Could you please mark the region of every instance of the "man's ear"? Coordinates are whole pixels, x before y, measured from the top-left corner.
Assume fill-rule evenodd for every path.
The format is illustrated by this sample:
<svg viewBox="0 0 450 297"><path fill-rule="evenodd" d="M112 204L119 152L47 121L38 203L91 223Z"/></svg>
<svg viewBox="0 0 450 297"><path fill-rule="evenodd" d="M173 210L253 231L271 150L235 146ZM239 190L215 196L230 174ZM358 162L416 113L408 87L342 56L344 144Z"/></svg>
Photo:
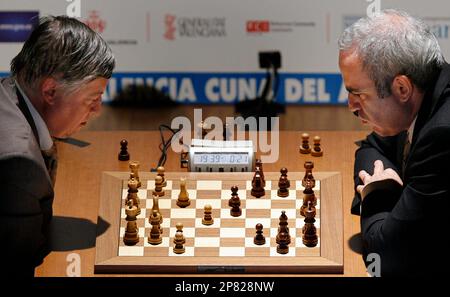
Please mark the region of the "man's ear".
<svg viewBox="0 0 450 297"><path fill-rule="evenodd" d="M392 93L395 97L399 99L401 103L405 103L411 98L413 94L414 86L411 80L405 75L399 75L394 78L392 85Z"/></svg>
<svg viewBox="0 0 450 297"><path fill-rule="evenodd" d="M40 93L45 102L49 105L53 105L55 103L56 91L57 84L56 80L50 77L46 78L44 78L41 83Z"/></svg>

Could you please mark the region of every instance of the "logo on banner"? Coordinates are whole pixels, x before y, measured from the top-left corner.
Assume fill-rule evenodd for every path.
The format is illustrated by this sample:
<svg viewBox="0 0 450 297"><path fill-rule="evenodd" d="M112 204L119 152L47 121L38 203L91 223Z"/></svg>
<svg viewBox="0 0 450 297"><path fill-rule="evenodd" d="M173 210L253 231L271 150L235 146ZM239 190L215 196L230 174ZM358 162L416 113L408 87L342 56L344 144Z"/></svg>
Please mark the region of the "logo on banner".
<svg viewBox="0 0 450 297"><path fill-rule="evenodd" d="M249 33L266 33L270 31L270 22L267 20L261 21L253 20L249 20L251 21L247 21L247 25L246 25L248 34Z"/></svg>
<svg viewBox="0 0 450 297"><path fill-rule="evenodd" d="M29 36L34 29L38 25L39 15L39 11L0 11L0 42L22 42L26 41Z"/></svg>
<svg viewBox="0 0 450 297"><path fill-rule="evenodd" d="M165 25L165 31L164 38L168 40L174 40L175 38L176 27L175 24L176 16L174 15L166 14L164 19Z"/></svg>
<svg viewBox="0 0 450 297"><path fill-rule="evenodd" d="M177 38L201 38L222 37L226 37L226 21L225 17L204 18L196 17L178 17L175 15L170 14L166 14L164 18L165 30L164 34L164 38L171 41Z"/></svg>
<svg viewBox="0 0 450 297"><path fill-rule="evenodd" d="M247 34L258 35L270 33L290 32L294 32L296 30L301 27L315 27L315 22L310 22L288 21L261 20L247 20L246 25L246 30Z"/></svg>
<svg viewBox="0 0 450 297"><path fill-rule="evenodd" d="M100 17L99 13L97 10L93 10L89 12L89 16L87 20L86 18L85 24L93 30L99 33L103 33L106 27L106 21L101 18Z"/></svg>

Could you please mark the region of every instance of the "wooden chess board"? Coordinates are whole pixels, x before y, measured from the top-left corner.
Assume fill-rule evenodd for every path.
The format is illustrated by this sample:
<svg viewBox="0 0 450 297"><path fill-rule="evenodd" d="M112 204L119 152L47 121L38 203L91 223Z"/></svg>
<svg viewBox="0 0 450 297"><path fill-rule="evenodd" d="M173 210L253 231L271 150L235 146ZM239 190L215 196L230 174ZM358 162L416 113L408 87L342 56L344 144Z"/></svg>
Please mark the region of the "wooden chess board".
<svg viewBox="0 0 450 297"><path fill-rule="evenodd" d="M95 273L213 273L217 272L260 273L343 273L343 232L341 175L335 172L313 172L316 182L314 191L318 200L315 226L318 230L319 244L311 248L304 246L302 242L302 229L305 219L298 213L303 201L303 186L300 184L305 172L288 172L291 185L288 198L281 198L277 196L279 173L265 172L266 192L262 198L250 196L252 173L166 173L167 185L164 196L159 198L159 208L163 217L162 230L163 243L151 246L147 241L151 227L148 218L153 203L152 196L155 173L141 173L140 178L142 185L137 195L140 199L141 211L137 221L139 229L140 242L133 246L126 246L123 242L123 236L126 224L125 217L125 199L127 195L129 172L103 172L99 216L110 224L108 230L97 238ZM275 238L282 209L286 211L291 242L288 254L277 254ZM180 222L184 224L183 233L186 239L185 254L173 254L173 240L176 230L175 225ZM231 217L228 202L233 184L238 186L242 212L241 217ZM179 180L182 176L187 178L187 187L191 204L186 208L179 208L176 203L179 191ZM256 223L263 224L267 244L259 246L253 243ZM201 223L205 203L213 207L214 225L206 226Z"/></svg>

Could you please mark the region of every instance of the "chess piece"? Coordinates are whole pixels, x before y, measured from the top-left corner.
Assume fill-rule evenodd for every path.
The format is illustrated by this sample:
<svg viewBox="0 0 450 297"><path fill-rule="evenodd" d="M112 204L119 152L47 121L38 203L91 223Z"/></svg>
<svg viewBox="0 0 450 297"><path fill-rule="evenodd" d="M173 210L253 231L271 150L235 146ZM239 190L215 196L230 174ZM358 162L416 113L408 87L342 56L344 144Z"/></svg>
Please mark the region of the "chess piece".
<svg viewBox="0 0 450 297"><path fill-rule="evenodd" d="M212 206L208 204L204 206L204 216L202 220L202 224L205 225L211 225L215 222L214 221L212 217Z"/></svg>
<svg viewBox="0 0 450 297"><path fill-rule="evenodd" d="M160 215L160 224L164 223L163 222L163 217L160 211L159 206L159 196L157 195L153 195L153 200L152 213L155 209ZM161 231L162 233L162 228Z"/></svg>
<svg viewBox="0 0 450 297"><path fill-rule="evenodd" d="M165 178L165 168L163 166L159 166L157 169L157 175L162 177L162 187L167 187L167 182Z"/></svg>
<svg viewBox="0 0 450 297"><path fill-rule="evenodd" d="M255 162L255 172L256 174L256 169L259 168L259 172L262 180L263 182L263 186L264 188L266 184L265 183L265 178L264 174L263 167L261 159L256 159Z"/></svg>
<svg viewBox="0 0 450 297"><path fill-rule="evenodd" d="M160 214L155 210L153 210L152 214L151 214L149 219L150 223L152 226L148 239L148 243L152 244L153 245L157 245L162 243L162 238L160 229Z"/></svg>
<svg viewBox="0 0 450 297"><path fill-rule="evenodd" d="M289 170L285 167L282 167L280 170L281 176L285 176L286 178L287 183L287 187L290 188L290 182L287 175L288 171Z"/></svg>
<svg viewBox="0 0 450 297"><path fill-rule="evenodd" d="M136 245L139 241L138 226L137 228L136 219L138 212L137 207L133 204L132 200L129 200L128 203L127 207L125 208L126 218L127 223L124 236L123 241L125 245Z"/></svg>
<svg viewBox="0 0 450 297"><path fill-rule="evenodd" d="M307 182L305 188L303 192L304 196L303 197L303 203L300 209L300 215L305 216L305 210L306 210L308 206L308 202L311 202L312 206L314 206L314 208L317 204L317 199L312 188L312 185L311 180L307 180Z"/></svg>
<svg viewBox="0 0 450 297"><path fill-rule="evenodd" d="M138 184L138 188L142 187L141 186L141 182L139 178L139 172L138 174L139 166L139 162L135 161L131 161L129 164L129 167L131 171L130 175L130 179L133 178L135 178L137 180Z"/></svg>
<svg viewBox="0 0 450 297"><path fill-rule="evenodd" d="M312 174L312 172L308 172L306 175L305 179L306 183L305 184L309 182L310 183L312 188L314 189L315 185L315 180Z"/></svg>
<svg viewBox="0 0 450 297"><path fill-rule="evenodd" d="M287 244L290 244L291 240L291 239L288 226L288 218L285 211L282 211L282 213L280 217L279 218L279 223L278 232L276 238L276 243L279 243L279 235L283 232L284 232L288 235L286 235L286 240Z"/></svg>
<svg viewBox="0 0 450 297"><path fill-rule="evenodd" d="M183 224L179 222L179 223L176 224L176 232L181 232L181 233L183 236L183 244L185 244L185 238L183 234Z"/></svg>
<svg viewBox="0 0 450 297"><path fill-rule="evenodd" d="M313 139L314 144L313 148L311 152L311 155L315 157L319 157L323 156L323 151L320 145L321 138L319 136L315 136Z"/></svg>
<svg viewBox="0 0 450 297"><path fill-rule="evenodd" d="M158 175L155 178L155 189L153 191L153 195L156 195L160 196L160 197L165 195L165 193L162 186L162 177Z"/></svg>
<svg viewBox="0 0 450 297"><path fill-rule="evenodd" d="M229 203L231 207L230 211L230 215L234 217L238 217L241 216L242 212L241 207L240 209L241 202L239 196L237 195L237 191L236 189L236 194L232 195L232 197L229 202ZM237 188L238 187L234 186L235 187Z"/></svg>
<svg viewBox="0 0 450 297"><path fill-rule="evenodd" d="M127 146L128 144L127 140L124 139L120 141L120 151L118 155L118 160L123 161L128 161L130 158L130 156L127 150Z"/></svg>
<svg viewBox="0 0 450 297"><path fill-rule="evenodd" d="M254 244L257 245L264 245L266 242L266 240L263 234L263 225L259 223L257 223L255 229L256 227L256 234L254 238Z"/></svg>
<svg viewBox="0 0 450 297"><path fill-rule="evenodd" d="M314 167L314 163L311 161L306 161L304 164L305 171L305 175L302 181L302 186L305 187L306 181L309 177L310 180L311 178L314 179L312 176L312 171Z"/></svg>
<svg viewBox="0 0 450 297"><path fill-rule="evenodd" d="M289 196L289 190L287 184L287 179L285 176L281 175L279 180L278 185L279 188L277 192L277 196L284 198Z"/></svg>
<svg viewBox="0 0 450 297"><path fill-rule="evenodd" d="M127 197L125 203L125 205L128 205L128 202L131 201L134 206L136 206L138 212L138 216L141 212L140 203L138 195L138 182L135 178L131 178L128 182L128 192Z"/></svg>
<svg viewBox="0 0 450 297"><path fill-rule="evenodd" d="M175 234L175 237L173 241L174 244L173 251L176 254L181 254L185 252L185 250L184 246L185 240L182 232L177 231Z"/></svg>
<svg viewBox="0 0 450 297"><path fill-rule="evenodd" d="M231 193L232 191L231 197L228 202L228 204L231 208L232 205L232 203L233 197L239 196L238 195L238 187L235 185L231 187Z"/></svg>
<svg viewBox="0 0 450 297"><path fill-rule="evenodd" d="M301 154L307 154L311 153L311 147L309 145L309 135L308 133L304 133L301 135L302 141L302 143L299 150Z"/></svg>
<svg viewBox="0 0 450 297"><path fill-rule="evenodd" d="M288 233L284 232L279 233L278 237L279 239L277 243L277 253L282 254L286 254L289 252L289 248L287 240L288 236Z"/></svg>
<svg viewBox="0 0 450 297"><path fill-rule="evenodd" d="M315 247L318 243L317 229L314 225L315 221L315 207L314 210L311 201L310 203L309 201L307 210L305 212L305 218L304 222L305 222L304 226L302 230L303 234L302 241L305 246L310 247Z"/></svg>
<svg viewBox="0 0 450 297"><path fill-rule="evenodd" d="M186 189L186 180L185 178L181 178L180 181L180 192L176 203L179 207L184 208L190 205L189 195Z"/></svg>
<svg viewBox="0 0 450 297"><path fill-rule="evenodd" d="M265 195L265 190L264 188L262 179L259 173L255 171L255 175L252 181L252 184L251 195L257 198L259 198Z"/></svg>

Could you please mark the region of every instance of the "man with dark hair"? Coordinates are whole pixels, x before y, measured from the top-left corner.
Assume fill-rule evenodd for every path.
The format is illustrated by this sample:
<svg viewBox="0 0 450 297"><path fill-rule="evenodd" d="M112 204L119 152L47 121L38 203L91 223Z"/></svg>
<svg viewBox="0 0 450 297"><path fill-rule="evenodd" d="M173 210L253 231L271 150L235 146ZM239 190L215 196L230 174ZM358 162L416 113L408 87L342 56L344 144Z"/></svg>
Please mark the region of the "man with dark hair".
<svg viewBox="0 0 450 297"><path fill-rule="evenodd" d="M449 264L447 237L449 222L450 174L450 66L445 62L436 38L422 21L396 10L386 10L372 17L363 18L345 30L339 41L339 64L345 85L349 93L348 104L351 111L360 118L362 122L371 126L374 132L363 141L355 156L355 184L356 194L351 212L361 216L361 229L365 260L378 258L367 255L377 254L380 260L381 276L399 276L444 274Z"/></svg>
<svg viewBox="0 0 450 297"><path fill-rule="evenodd" d="M11 77L0 79L0 179L1 183L0 206L0 248L3 258L1 266L2 274L12 277L33 277L35 268L49 252L48 241L49 225L52 217L53 189L55 178L57 161L54 140L58 138L64 138L78 131L93 116L100 112L102 95L115 66L115 59L108 45L99 35L84 24L75 19L63 16L42 18L37 28L33 31L20 52L11 62Z"/></svg>

